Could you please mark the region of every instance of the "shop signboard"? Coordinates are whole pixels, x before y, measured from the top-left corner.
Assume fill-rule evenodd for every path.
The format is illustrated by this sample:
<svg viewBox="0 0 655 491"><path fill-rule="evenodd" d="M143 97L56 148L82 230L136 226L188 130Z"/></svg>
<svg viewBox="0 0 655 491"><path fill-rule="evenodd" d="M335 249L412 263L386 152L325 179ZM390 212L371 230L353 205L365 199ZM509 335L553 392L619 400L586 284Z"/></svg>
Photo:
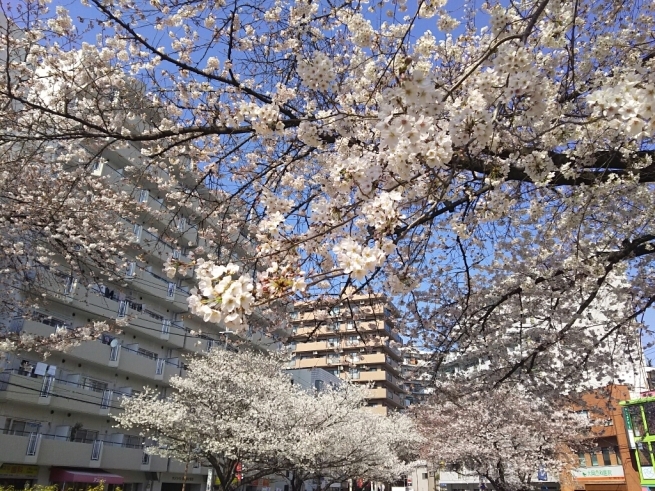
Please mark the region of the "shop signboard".
<svg viewBox="0 0 655 491"><path fill-rule="evenodd" d="M33 465L15 464L9 464L5 463L0 465L0 478L9 479L36 479L38 476L38 466Z"/></svg>
<svg viewBox="0 0 655 491"><path fill-rule="evenodd" d="M606 466L587 468L581 467L572 471L572 474L575 479L580 482L597 482L601 481L620 482L624 482L625 480L623 468L620 464L615 466Z"/></svg>

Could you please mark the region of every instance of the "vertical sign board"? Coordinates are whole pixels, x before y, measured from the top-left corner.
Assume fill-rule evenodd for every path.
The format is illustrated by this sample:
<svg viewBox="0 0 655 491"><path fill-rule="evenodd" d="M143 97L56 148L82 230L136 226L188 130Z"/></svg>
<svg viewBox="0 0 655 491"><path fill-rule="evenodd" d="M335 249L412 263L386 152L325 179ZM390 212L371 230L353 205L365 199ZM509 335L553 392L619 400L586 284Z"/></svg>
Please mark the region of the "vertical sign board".
<svg viewBox="0 0 655 491"><path fill-rule="evenodd" d="M626 430L630 450L635 450L636 448L634 433L631 417L627 407L624 406L622 409L623 417L626 429Z"/></svg>

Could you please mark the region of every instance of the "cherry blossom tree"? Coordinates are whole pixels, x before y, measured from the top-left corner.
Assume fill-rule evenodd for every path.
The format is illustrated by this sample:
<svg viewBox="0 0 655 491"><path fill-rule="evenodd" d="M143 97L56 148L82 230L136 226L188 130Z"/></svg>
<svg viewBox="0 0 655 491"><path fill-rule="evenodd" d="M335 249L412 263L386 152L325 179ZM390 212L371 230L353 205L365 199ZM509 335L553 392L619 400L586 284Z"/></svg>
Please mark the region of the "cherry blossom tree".
<svg viewBox="0 0 655 491"><path fill-rule="evenodd" d="M509 390L503 389L484 394L476 393L462 395L462 386L445 385L427 404L419 406L415 410L419 426L425 437L421 455L438 469L453 469L462 474L484 478L498 491L532 490L539 469L543 469L552 474L571 466L579 448L583 448L584 440L590 436L588 424L570 410L570 406L552 407L551 401L546 401L519 389Z"/></svg>
<svg viewBox="0 0 655 491"><path fill-rule="evenodd" d="M312 481L319 484L314 489L325 491L333 484L342 483L350 479L361 479L365 481L391 482L414 467L422 440L412 419L403 414L395 413L385 416L372 413L366 408L365 389L347 384L343 387L320 391L312 396L314 405L304 424L313 429L314 441L302 455L279 454L278 459L280 467L290 469L287 477L292 491L302 491L305 482Z"/></svg>
<svg viewBox="0 0 655 491"><path fill-rule="evenodd" d="M308 392L293 384L276 359L260 354L216 350L191 360L185 377L171 378L172 392L164 395L152 390L122 401L123 411L113 415L122 427L139 429L154 443L146 450L150 453L175 458L183 462L195 461L214 468L221 491L230 491L237 486L238 465L242 464L244 484L267 476L289 476L294 491L300 490L305 479L322 477L327 485L353 478L392 478L411 465L410 458L420 439L412 421L403 414L388 418L365 411L364 390L350 385L317 393Z"/></svg>
<svg viewBox="0 0 655 491"><path fill-rule="evenodd" d="M79 274L115 275L131 233L108 216L137 219L132 193L112 191L114 184L92 176L94 165L110 154L129 153L134 161L121 184L138 181L159 186L171 225L182 212L200 228L198 240L188 244L173 227L157 232L184 247L196 248L191 261L169 260L168 274L182 274L202 260L205 274L190 302L193 313L244 328L258 312L278 328L284 318L267 306L304 297L348 308L350 295L385 290L403 311L403 334L434 352L436 366L452 351L490 359L485 385L528 379L539 391L574 384L581 365L595 371L607 365L608 353L635 351L639 317L655 302L653 260L655 234L652 154L655 46L653 4L635 1L541 0L484 3L477 12L470 3L458 18L444 0L369 3L307 0L240 1L88 0L79 9L28 0L4 7L0 85L0 177L1 262L8 291L25 289L26 276L55 262ZM232 284L232 251L248 250Z"/></svg>

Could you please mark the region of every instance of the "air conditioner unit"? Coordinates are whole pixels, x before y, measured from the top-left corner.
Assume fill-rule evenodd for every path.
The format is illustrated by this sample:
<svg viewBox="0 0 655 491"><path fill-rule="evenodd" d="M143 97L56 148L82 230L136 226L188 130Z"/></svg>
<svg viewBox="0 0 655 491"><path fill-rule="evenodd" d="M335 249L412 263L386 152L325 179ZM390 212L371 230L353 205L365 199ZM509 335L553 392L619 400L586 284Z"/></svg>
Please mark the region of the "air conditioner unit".
<svg viewBox="0 0 655 491"><path fill-rule="evenodd" d="M362 353L366 351L365 348L361 348L360 351L361 353L362 351Z"/></svg>
<svg viewBox="0 0 655 491"><path fill-rule="evenodd" d="M319 353L317 351L313 351L313 355L317 355Z"/></svg>

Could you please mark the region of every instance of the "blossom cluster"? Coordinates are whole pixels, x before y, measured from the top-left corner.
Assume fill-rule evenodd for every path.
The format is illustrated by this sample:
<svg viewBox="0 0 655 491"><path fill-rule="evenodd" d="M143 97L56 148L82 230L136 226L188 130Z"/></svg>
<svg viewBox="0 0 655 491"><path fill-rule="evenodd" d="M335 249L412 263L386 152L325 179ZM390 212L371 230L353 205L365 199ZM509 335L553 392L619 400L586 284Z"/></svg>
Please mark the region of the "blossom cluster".
<svg viewBox="0 0 655 491"><path fill-rule="evenodd" d="M244 328L244 317L252 312L254 300L252 279L246 274L236 278L240 268L237 264L230 263L224 266L218 265L211 261L206 261L202 258L197 260L196 275L198 282L198 288L191 289L191 294L188 299L189 308L191 312L203 318L204 322L218 323L223 322L227 328Z"/></svg>

